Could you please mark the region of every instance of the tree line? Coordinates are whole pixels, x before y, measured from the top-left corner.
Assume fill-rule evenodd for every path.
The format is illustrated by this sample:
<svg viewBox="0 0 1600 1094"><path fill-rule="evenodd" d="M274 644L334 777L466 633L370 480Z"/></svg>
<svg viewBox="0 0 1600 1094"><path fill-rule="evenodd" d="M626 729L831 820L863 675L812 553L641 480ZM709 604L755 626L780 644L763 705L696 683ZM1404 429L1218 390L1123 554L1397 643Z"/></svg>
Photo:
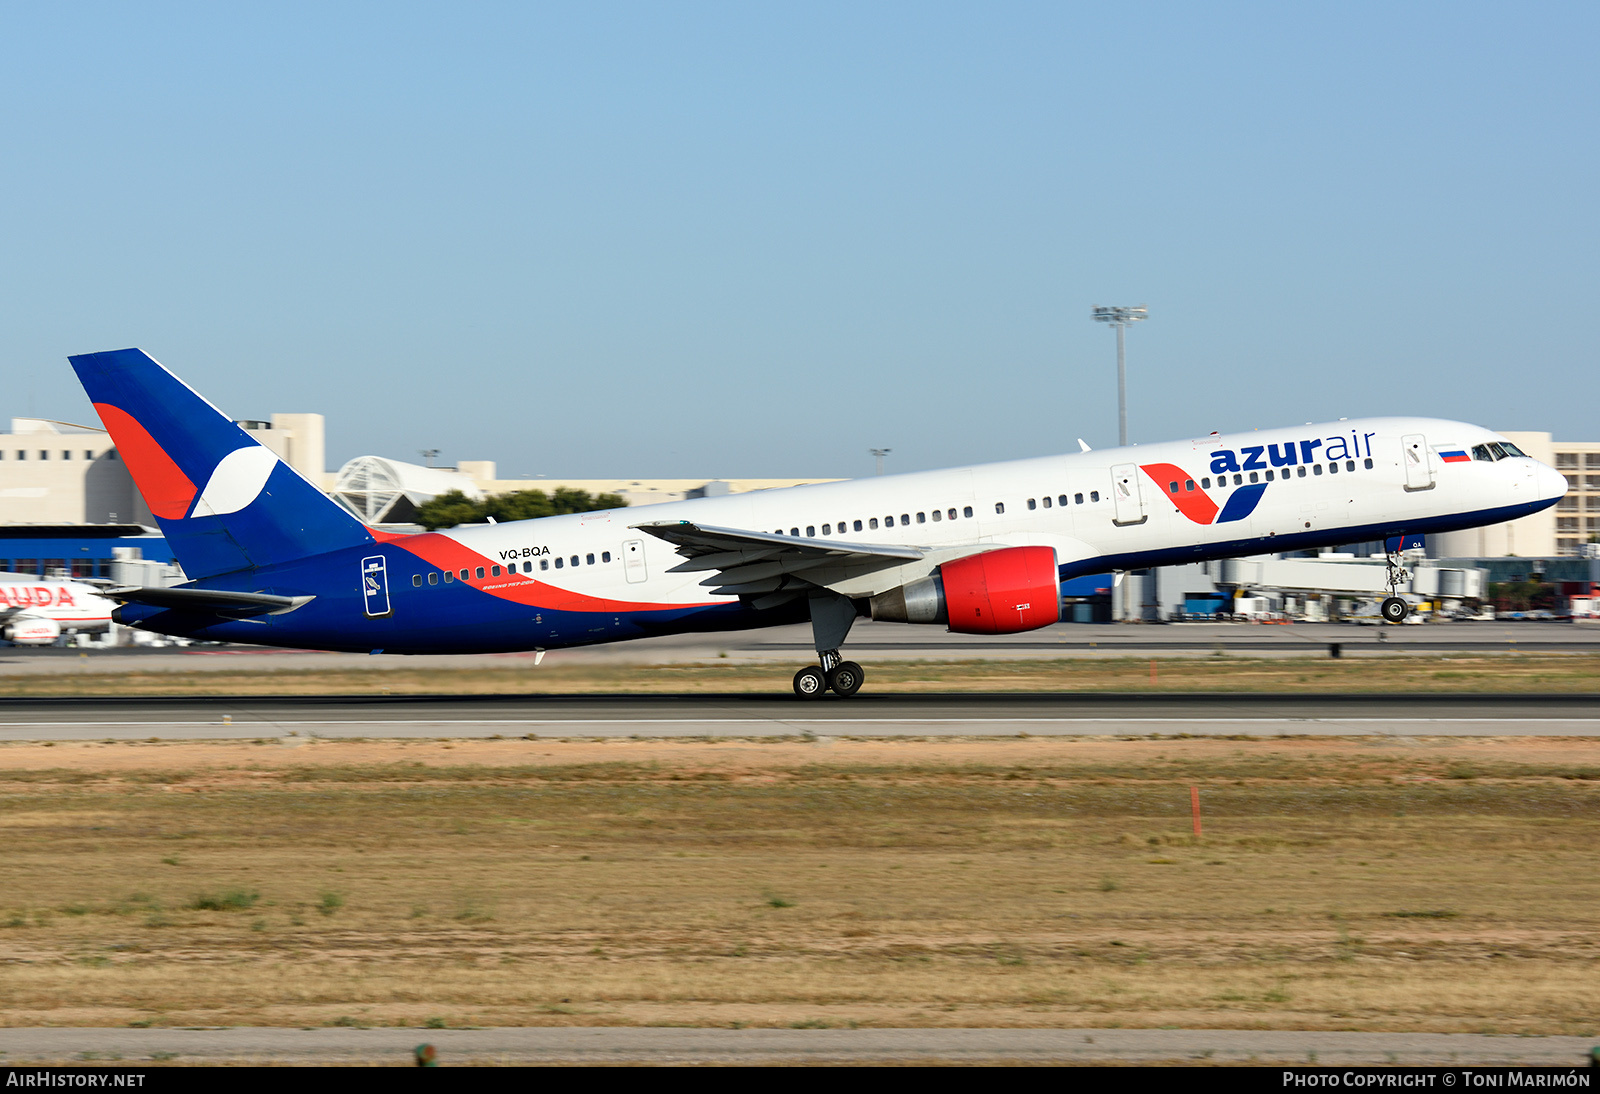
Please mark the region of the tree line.
<svg viewBox="0 0 1600 1094"><path fill-rule="evenodd" d="M417 507L415 521L430 531L464 524L485 523L491 516L498 523L542 517L625 507L629 503L616 493L591 494L581 489L558 487L550 495L538 489L515 491L472 500L456 489L440 495Z"/></svg>

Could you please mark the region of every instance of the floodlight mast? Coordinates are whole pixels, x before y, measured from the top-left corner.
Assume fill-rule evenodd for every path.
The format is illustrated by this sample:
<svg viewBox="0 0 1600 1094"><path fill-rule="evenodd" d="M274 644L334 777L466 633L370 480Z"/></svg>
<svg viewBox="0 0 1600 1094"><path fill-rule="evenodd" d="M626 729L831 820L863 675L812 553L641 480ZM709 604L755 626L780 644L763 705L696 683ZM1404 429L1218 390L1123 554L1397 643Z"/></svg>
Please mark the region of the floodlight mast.
<svg viewBox="0 0 1600 1094"><path fill-rule="evenodd" d="M1094 320L1111 324L1116 331L1117 349L1119 446L1126 446L1128 442L1126 405L1125 330L1128 325L1148 318L1148 308L1144 305L1132 306L1093 306L1091 315Z"/></svg>

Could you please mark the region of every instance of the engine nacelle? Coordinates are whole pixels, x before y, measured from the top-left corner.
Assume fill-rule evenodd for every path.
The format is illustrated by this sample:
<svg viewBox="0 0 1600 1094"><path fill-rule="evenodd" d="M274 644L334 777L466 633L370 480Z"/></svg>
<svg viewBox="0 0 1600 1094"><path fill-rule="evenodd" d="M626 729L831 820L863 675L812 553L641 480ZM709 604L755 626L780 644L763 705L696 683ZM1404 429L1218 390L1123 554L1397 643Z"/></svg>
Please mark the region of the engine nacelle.
<svg viewBox="0 0 1600 1094"><path fill-rule="evenodd" d="M911 623L946 623L951 632L973 634L1006 634L1033 630L1060 621L1060 588L1055 553L1052 548L1035 546L998 549L944 563L932 575L871 598L871 616L875 620Z"/></svg>
<svg viewBox="0 0 1600 1094"><path fill-rule="evenodd" d="M0 636L20 646L44 646L53 644L61 635L61 628L58 622L50 618L22 616L13 618L0 632Z"/></svg>

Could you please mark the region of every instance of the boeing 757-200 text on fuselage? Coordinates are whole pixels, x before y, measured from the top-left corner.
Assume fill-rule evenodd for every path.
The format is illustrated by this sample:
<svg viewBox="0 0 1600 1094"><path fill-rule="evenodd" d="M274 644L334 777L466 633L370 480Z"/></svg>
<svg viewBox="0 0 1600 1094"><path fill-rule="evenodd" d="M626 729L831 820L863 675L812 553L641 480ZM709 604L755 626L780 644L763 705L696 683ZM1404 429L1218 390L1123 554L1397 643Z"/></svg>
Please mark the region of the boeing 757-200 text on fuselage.
<svg viewBox="0 0 1600 1094"><path fill-rule="evenodd" d="M1483 427L1439 419L1384 417L1153 444L406 535L368 528L139 349L74 356L70 360L189 580L178 588L113 588L119 622L171 635L302 648L387 653L462 653L555 649L673 633L735 630L810 620L820 665L800 669L793 686L802 697L856 693L864 674L839 652L856 617L944 627L965 634L1014 634L1058 622L1061 582L1079 575L1449 531L1506 521L1553 506L1568 488L1564 477ZM1407 603L1392 594L1382 609L1390 621L1405 618Z"/></svg>

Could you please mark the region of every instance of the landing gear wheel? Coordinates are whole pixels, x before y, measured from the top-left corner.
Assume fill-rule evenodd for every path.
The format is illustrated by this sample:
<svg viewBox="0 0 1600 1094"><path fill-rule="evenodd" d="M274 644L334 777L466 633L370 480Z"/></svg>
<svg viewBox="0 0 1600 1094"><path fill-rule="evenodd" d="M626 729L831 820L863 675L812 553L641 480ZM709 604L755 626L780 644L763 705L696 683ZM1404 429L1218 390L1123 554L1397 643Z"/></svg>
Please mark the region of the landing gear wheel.
<svg viewBox="0 0 1600 1094"><path fill-rule="evenodd" d="M858 692L864 681L864 671L860 665L852 661L843 661L828 676L829 685L834 692L842 697L849 697Z"/></svg>
<svg viewBox="0 0 1600 1094"><path fill-rule="evenodd" d="M815 666L809 666L798 671L793 679L793 686L796 696L804 699L813 700L821 697L828 690L828 682L821 669Z"/></svg>
<svg viewBox="0 0 1600 1094"><path fill-rule="evenodd" d="M1383 599L1380 610L1382 618L1389 623L1402 623L1407 617L1410 610L1408 603L1402 598L1397 596L1391 596Z"/></svg>

